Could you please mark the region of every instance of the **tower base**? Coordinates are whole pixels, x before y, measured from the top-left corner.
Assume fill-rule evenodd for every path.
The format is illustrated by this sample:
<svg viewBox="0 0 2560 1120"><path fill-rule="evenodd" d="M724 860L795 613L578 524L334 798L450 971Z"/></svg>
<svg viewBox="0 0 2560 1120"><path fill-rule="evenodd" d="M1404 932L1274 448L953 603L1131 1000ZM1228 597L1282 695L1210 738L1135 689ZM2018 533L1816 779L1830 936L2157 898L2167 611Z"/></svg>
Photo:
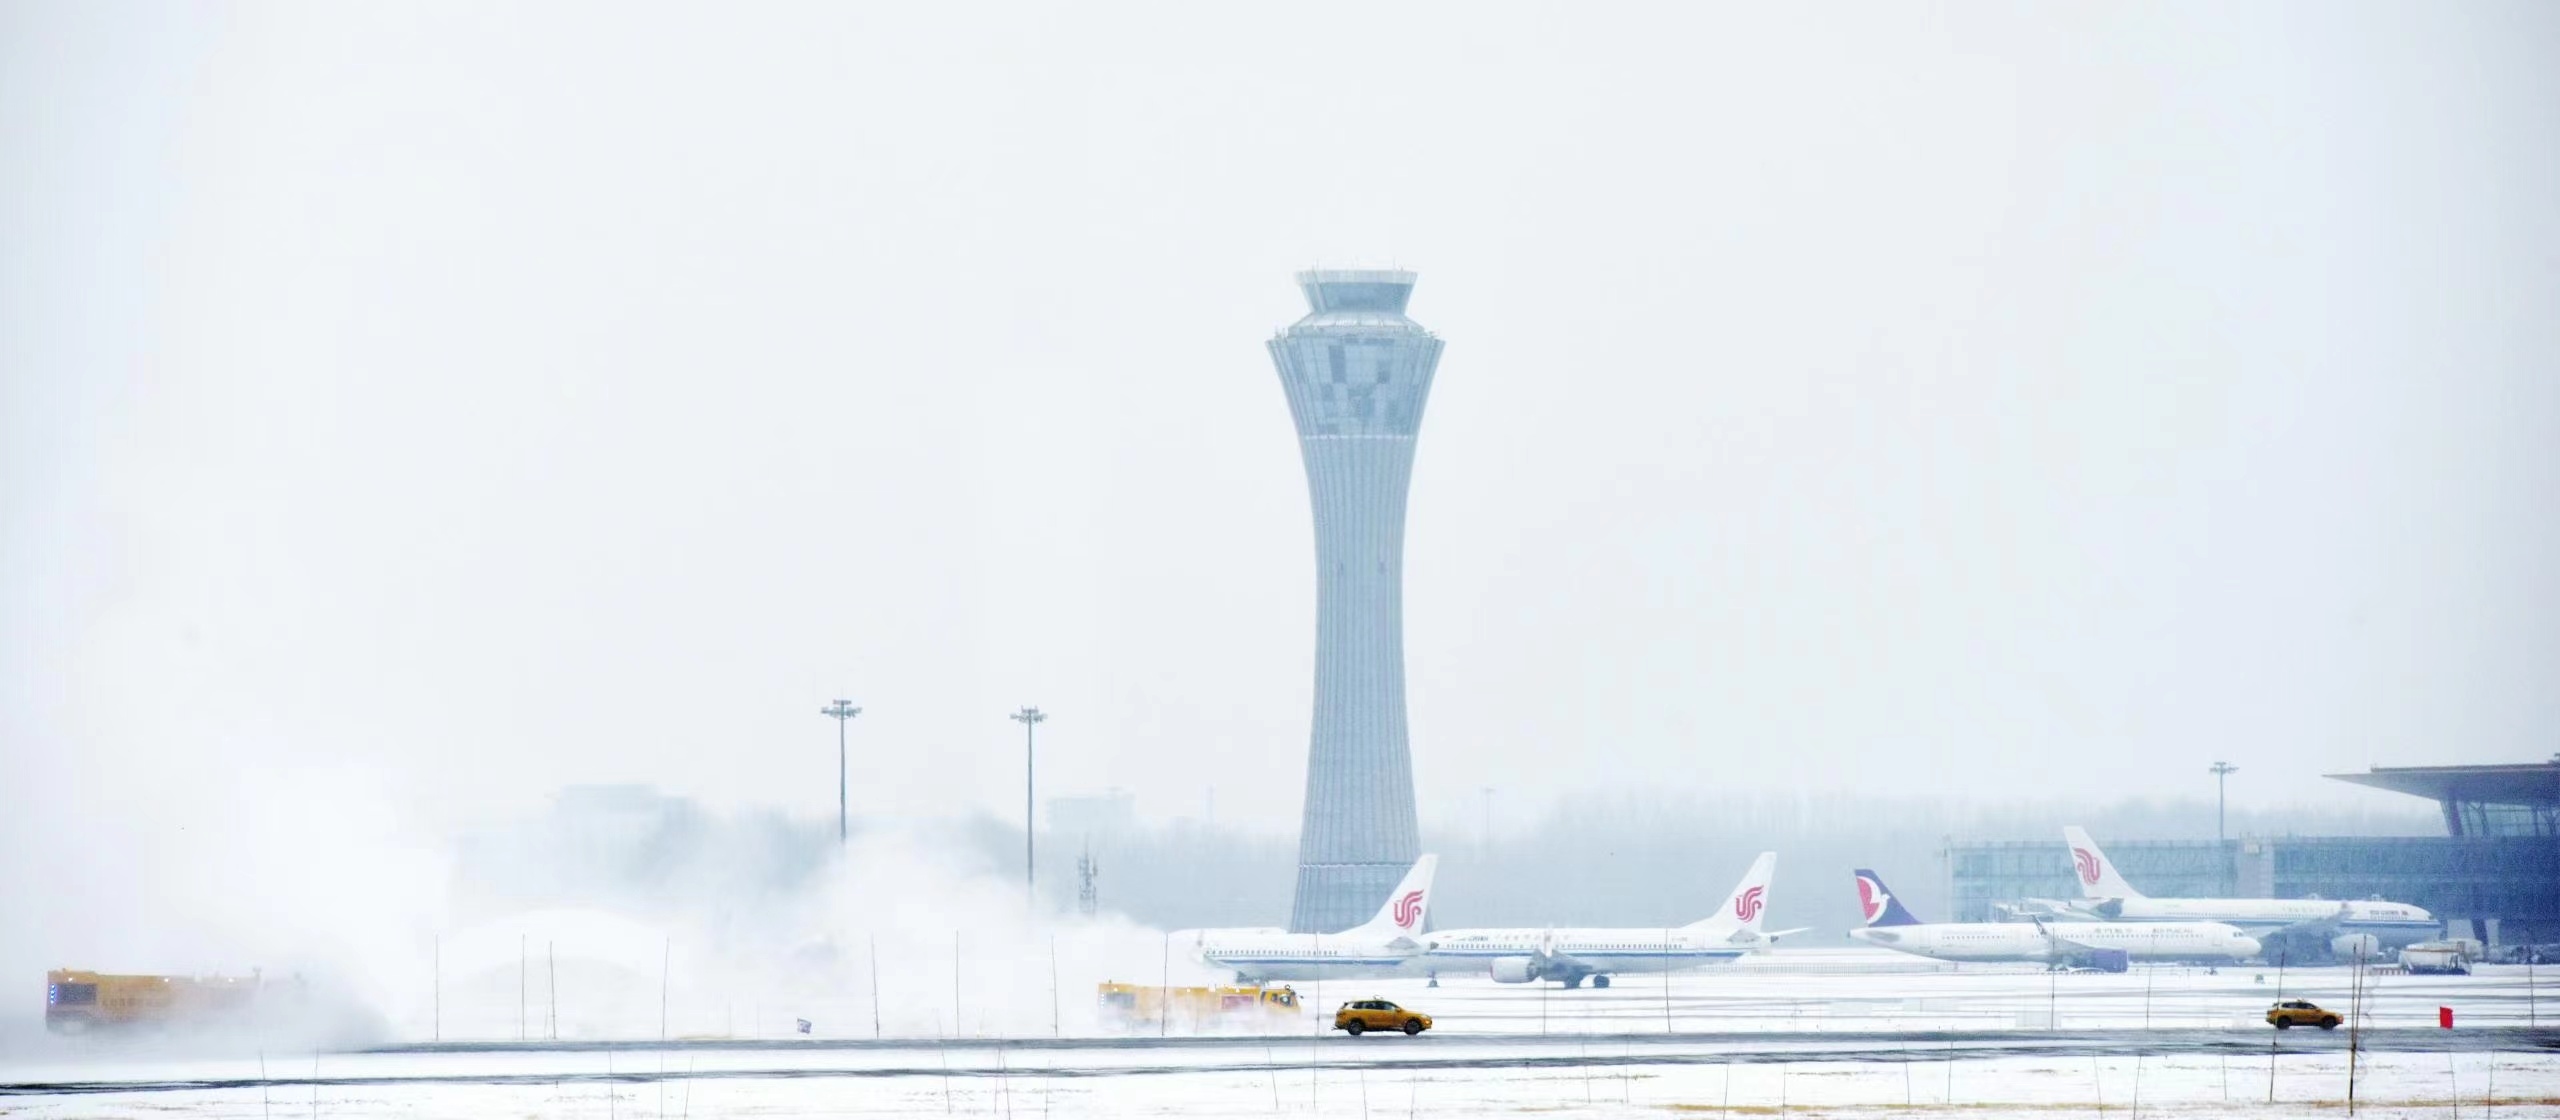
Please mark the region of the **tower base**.
<svg viewBox="0 0 2560 1120"><path fill-rule="evenodd" d="M1411 866L1410 862L1391 863L1356 863L1300 864L1289 930L1294 933L1333 934L1357 927L1375 916Z"/></svg>

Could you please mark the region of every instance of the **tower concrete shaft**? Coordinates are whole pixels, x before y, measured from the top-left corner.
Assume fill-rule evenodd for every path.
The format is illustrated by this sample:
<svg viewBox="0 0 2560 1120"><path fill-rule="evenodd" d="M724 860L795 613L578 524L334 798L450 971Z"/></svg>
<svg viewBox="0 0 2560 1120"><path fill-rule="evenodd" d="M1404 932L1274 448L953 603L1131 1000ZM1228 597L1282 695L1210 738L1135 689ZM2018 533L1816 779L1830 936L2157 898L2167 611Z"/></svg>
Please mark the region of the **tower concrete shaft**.
<svg viewBox="0 0 2560 1120"><path fill-rule="evenodd" d="M1314 516L1318 594L1314 710L1292 931L1330 933L1357 925L1374 912L1420 853L1406 711L1401 630L1402 544L1415 439L1443 344L1404 314L1415 275L1387 270L1320 270L1298 274L1312 311L1268 342L1299 434Z"/></svg>

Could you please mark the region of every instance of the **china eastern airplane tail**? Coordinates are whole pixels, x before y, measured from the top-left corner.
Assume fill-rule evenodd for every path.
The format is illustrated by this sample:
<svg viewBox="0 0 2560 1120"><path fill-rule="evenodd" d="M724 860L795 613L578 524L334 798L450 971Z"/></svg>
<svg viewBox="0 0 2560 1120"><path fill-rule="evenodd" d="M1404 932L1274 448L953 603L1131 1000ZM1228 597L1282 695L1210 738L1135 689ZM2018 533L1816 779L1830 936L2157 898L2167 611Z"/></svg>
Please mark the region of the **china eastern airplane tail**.
<svg viewBox="0 0 2560 1120"><path fill-rule="evenodd" d="M1865 927L1923 925L1895 896L1888 892L1877 873L1868 869L1856 869L1854 873Z"/></svg>
<svg viewBox="0 0 2560 1120"><path fill-rule="evenodd" d="M1417 861L1387 898L1378 913L1365 924L1344 932L1343 936L1373 936L1386 939L1419 935L1425 928L1431 887L1437 864L1437 854L1425 854Z"/></svg>
<svg viewBox="0 0 2560 1120"><path fill-rule="evenodd" d="M2146 897L2127 883L2085 830L2078 826L2066 826L2064 833L2072 854L2073 868L2083 899L2141 899Z"/></svg>

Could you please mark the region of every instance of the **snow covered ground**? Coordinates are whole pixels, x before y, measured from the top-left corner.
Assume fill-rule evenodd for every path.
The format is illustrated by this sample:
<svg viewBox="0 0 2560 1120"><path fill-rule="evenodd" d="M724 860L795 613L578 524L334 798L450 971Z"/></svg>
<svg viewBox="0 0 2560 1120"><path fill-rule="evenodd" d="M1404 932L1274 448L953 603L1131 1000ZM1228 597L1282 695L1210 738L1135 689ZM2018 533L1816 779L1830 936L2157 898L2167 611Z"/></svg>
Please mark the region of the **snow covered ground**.
<svg viewBox="0 0 2560 1120"><path fill-rule="evenodd" d="M708 1038L679 1043L457 1046L350 1053L255 1053L255 1039L208 1057L161 1043L93 1039L51 1042L0 1057L0 1117L485 1117L1053 1116L1738 1115L2051 1117L2146 1112L2167 1116L2342 1116L2348 1069L2345 1032L2272 1032L2257 1018L2278 993L2273 971L2157 969L2118 975L1998 971L1914 972L1848 954L1780 954L1738 969L1626 980L1606 990L1411 981L1305 984L1306 1013L1259 1036L1187 1037L1172 1025L1128 1024L1084 1038L870 1040L868 1010L819 1000L777 1012L819 1020L808 1043ZM2527 1030L2560 1015L2560 981L2492 967L2473 977L2374 977L2366 1001L2367 1051L2357 1056L2359 1116L2560 1116L2560 1030ZM1440 1026L1424 1037L1345 1038L1320 1029L1335 1002L1377 995L1431 1012ZM2281 994L2346 1008L2346 971L2288 970ZM2438 1006L2456 1009L2457 1030L2435 1029Z"/></svg>
<svg viewBox="0 0 2560 1120"><path fill-rule="evenodd" d="M2333 1116L2343 1113L2347 1055L2334 1051L2282 1057L2271 1088L2264 1054L1934 1059L1917 1050L1880 1049L1869 1062L1718 1062L1710 1052L1691 1064L1650 1064L1600 1045L1575 1064L1418 1070L1376 1065L1339 1053L1356 1045L1384 1051L1407 1040L1279 1046L1257 1067L1110 1073L1058 1071L1038 1054L952 1053L956 1071L852 1077L791 1060L762 1075L720 1075L718 1055L670 1054L666 1079L606 1080L602 1055L586 1053L591 1076L528 1081L439 1081L356 1084L322 1082L292 1079L217 1088L0 1098L0 1115L32 1117L591 1117L938 1116L1469 1116L1526 1114L1574 1117L1693 1115L1880 1117L1951 1112L1980 1117L2096 1116L2103 1110L2171 1116ZM2552 1054L2455 1051L2361 1055L2357 1088L2361 1114L2380 1116L2560 1116L2560 1058ZM655 1075L659 1053L616 1055L620 1076ZM1215 1054L1217 1047L1185 1047L1174 1058Z"/></svg>

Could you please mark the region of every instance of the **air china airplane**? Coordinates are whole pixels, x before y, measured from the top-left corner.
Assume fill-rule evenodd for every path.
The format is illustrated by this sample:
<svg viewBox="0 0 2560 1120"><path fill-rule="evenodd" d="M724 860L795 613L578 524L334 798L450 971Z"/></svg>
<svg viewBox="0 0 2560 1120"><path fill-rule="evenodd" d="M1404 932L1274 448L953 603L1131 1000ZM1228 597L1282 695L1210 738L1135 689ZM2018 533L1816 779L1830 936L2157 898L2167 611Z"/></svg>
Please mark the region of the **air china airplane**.
<svg viewBox="0 0 2560 1120"><path fill-rule="evenodd" d="M1887 891L1876 872L1861 868L1854 872L1866 926L1848 932L1852 939L1933 959L1964 962L2042 962L2055 966L2093 963L2100 950L2119 950L2132 960L2225 963L2246 959L2260 952L2260 944L2237 927L2216 922L2112 922L2082 921L1963 923L1923 923Z"/></svg>
<svg viewBox="0 0 2560 1120"><path fill-rule="evenodd" d="M1341 977L1382 977L1421 974L1424 948L1418 937L1426 922L1436 855L1424 854L1387 898L1377 915L1363 925L1335 934L1293 934L1276 928L1191 930L1174 933L1175 941L1189 943L1202 963L1233 970L1239 982L1330 979Z"/></svg>
<svg viewBox="0 0 2560 1120"><path fill-rule="evenodd" d="M2441 926L2426 910L2412 905L2378 900L2150 898L2130 886L2082 827L2070 826L2064 829L2081 895L2080 901L2062 904L2073 911L2105 919L2133 922L2180 921L2218 921L2240 926L2267 943L2271 951L2283 945L2298 962L2326 955L2343 956L2397 948L2441 936Z"/></svg>
<svg viewBox="0 0 2560 1120"><path fill-rule="evenodd" d="M1608 988L1612 974L1677 971L1730 961L1802 929L1763 934L1760 929L1776 858L1775 852L1763 852L1715 916L1678 928L1468 929L1446 931L1428 938L1427 968L1434 974L1488 974L1500 984L1554 979L1570 989L1589 977L1594 987Z"/></svg>

